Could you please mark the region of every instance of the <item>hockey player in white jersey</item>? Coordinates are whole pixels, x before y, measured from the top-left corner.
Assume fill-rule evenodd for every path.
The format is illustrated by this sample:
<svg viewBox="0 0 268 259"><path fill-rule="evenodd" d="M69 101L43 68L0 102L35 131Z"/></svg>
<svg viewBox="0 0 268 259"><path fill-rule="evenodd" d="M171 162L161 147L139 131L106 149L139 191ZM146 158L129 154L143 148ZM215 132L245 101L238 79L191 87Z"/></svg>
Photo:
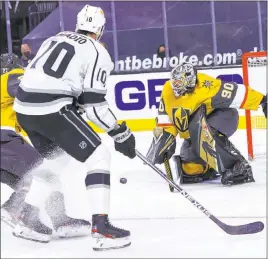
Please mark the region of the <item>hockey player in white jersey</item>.
<svg viewBox="0 0 268 259"><path fill-rule="evenodd" d="M104 13L101 8L86 5L78 14L77 19L76 32L62 32L57 35L46 40L39 49L36 56L28 66L26 70L15 100L14 105L18 121L27 133L32 143L43 156L62 166L71 156L85 165L87 172L85 182L88 192L92 214L92 236L95 240L93 250L102 250L125 247L130 245L130 232L111 225L108 218L110 194L110 154L100 138L84 120L77 111L77 105L85 111L88 119L106 131L115 140L115 149L130 158L135 158L135 138L125 123L118 125L116 118L110 109L105 99L106 91L106 81L113 67L110 56L107 51L98 41L102 35L105 23ZM41 242L49 242L51 233L49 228L39 221L37 216L24 209L21 215L21 220L13 232L14 236ZM59 180L60 170L55 170L53 174L41 176L37 174L34 178L31 188L25 201L36 209L50 193L52 189L57 191L60 187Z"/></svg>

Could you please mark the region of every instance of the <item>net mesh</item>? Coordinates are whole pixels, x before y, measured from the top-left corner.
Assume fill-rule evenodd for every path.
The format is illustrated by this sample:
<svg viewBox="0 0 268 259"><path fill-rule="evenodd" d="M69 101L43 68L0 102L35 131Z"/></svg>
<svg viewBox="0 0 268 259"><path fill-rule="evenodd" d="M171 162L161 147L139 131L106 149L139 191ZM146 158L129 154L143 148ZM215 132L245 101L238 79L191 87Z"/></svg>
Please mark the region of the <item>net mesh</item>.
<svg viewBox="0 0 268 259"><path fill-rule="evenodd" d="M248 67L248 71L246 76L248 77L248 82L249 86L258 91L264 94L268 93L266 89L267 83L266 79L267 73L267 58L266 53L260 53L260 56L248 57L246 63ZM252 132L252 137L253 157L261 157L266 155L266 137L267 121L264 115L261 107L256 111L251 111L250 116ZM257 55L259 54L254 54Z"/></svg>

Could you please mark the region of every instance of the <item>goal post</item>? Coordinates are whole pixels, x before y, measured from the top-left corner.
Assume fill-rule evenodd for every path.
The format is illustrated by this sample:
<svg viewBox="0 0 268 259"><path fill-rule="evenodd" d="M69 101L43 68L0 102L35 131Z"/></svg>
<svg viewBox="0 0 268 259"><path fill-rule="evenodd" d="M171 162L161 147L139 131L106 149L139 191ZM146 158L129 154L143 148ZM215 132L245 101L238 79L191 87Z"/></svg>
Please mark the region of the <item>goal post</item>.
<svg viewBox="0 0 268 259"><path fill-rule="evenodd" d="M267 52L263 51L264 52L250 52L243 54L242 59L242 64L243 82L246 87L250 86L254 89L263 93L266 94L266 88L267 84L266 80L267 68ZM246 125L247 144L248 152L248 156L249 160L253 160L255 157L262 156L266 155L266 144L262 142L262 143L254 145L255 140L253 134L253 130L258 129L262 129L266 130L266 121L265 116L258 111L260 113L256 113L252 116L253 112L247 110L245 111ZM252 75L255 75L254 78L258 78L259 82L253 79ZM260 136L256 136L256 140L257 138Z"/></svg>

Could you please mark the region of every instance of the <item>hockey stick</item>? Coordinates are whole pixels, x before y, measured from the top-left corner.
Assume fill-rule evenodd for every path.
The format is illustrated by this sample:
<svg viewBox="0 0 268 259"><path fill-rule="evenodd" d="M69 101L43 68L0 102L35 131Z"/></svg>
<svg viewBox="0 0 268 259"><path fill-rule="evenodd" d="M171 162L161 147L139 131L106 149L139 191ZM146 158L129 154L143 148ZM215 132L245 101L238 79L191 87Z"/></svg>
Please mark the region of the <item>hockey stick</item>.
<svg viewBox="0 0 268 259"><path fill-rule="evenodd" d="M166 176L164 172L163 172L157 167L150 163L140 152L136 150L136 155L144 162L149 166L163 178L181 194L187 199L197 208L216 224L224 231L228 234L233 235L237 235L252 234L260 232L264 229L264 225L263 222L259 221L243 225L234 226L225 224L213 215L205 208L177 184L176 184Z"/></svg>
<svg viewBox="0 0 268 259"><path fill-rule="evenodd" d="M166 172L166 174L169 180L173 181L173 178L171 170L169 161L167 155L167 153L164 157L164 164ZM169 183L169 188L171 192L174 192L174 187L170 184Z"/></svg>

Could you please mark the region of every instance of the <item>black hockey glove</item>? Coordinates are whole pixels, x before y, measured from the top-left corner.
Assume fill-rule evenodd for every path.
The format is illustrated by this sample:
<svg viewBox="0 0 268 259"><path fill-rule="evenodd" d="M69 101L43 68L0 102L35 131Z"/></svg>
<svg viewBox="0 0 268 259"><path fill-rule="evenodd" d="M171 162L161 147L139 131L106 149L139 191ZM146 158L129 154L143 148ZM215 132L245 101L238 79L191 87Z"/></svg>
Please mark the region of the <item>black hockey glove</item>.
<svg viewBox="0 0 268 259"><path fill-rule="evenodd" d="M118 128L108 132L108 136L109 135L114 138L115 144L115 150L119 152L132 159L136 156L135 147L135 138L134 136L128 127L127 128L126 122L123 122Z"/></svg>
<svg viewBox="0 0 268 259"><path fill-rule="evenodd" d="M150 147L146 156L147 159L153 164L162 164L164 161L164 157L166 153L167 155L168 160L169 159L174 155L176 147L176 141L175 137L171 134L167 132L162 128L156 127L154 130L154 135L152 143Z"/></svg>

